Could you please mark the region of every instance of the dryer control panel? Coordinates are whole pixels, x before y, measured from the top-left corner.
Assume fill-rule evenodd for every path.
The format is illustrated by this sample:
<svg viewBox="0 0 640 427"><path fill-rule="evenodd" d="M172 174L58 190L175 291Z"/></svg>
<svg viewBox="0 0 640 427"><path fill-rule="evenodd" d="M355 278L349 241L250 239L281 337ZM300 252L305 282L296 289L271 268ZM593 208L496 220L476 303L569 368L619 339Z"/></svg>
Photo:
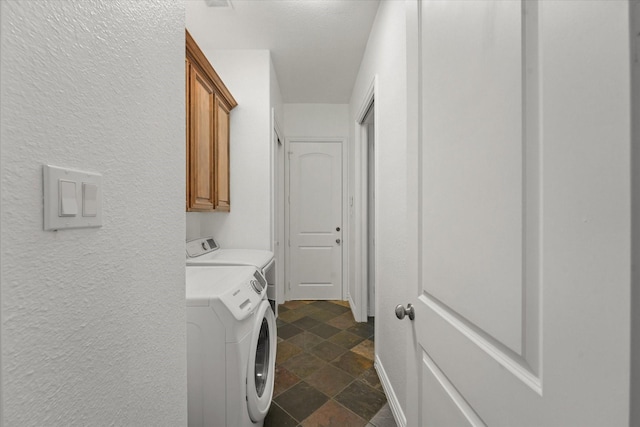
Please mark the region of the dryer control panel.
<svg viewBox="0 0 640 427"><path fill-rule="evenodd" d="M200 256L210 252L216 251L220 248L217 243L213 237L205 237L191 240L186 242L186 250L187 258L191 258Z"/></svg>

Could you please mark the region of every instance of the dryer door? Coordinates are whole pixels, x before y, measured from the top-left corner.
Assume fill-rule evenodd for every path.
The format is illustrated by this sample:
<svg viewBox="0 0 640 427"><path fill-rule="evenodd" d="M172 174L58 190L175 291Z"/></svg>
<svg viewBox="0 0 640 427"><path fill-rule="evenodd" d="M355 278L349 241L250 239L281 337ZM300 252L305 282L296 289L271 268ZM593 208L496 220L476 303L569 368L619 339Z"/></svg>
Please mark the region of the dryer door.
<svg viewBox="0 0 640 427"><path fill-rule="evenodd" d="M247 403L249 416L253 422L259 422L265 418L271 404L274 383L277 334L275 317L267 300L262 300L256 314L252 335L247 374Z"/></svg>

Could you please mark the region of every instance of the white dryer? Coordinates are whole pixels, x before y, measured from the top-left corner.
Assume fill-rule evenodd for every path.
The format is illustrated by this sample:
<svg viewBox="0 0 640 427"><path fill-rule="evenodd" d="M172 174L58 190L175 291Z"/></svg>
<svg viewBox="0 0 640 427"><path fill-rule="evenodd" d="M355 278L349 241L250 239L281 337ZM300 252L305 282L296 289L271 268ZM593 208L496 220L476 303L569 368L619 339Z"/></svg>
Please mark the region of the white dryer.
<svg viewBox="0 0 640 427"><path fill-rule="evenodd" d="M186 242L186 258L187 266L224 265L247 265L254 266L259 269L267 280L268 285L267 290L267 295L273 311L277 318L278 312L277 294L276 287L276 274L274 253L266 250L248 249L221 249L213 237L204 237L196 239L190 240Z"/></svg>
<svg viewBox="0 0 640 427"><path fill-rule="evenodd" d="M277 336L275 318L266 296L266 280L256 268L248 266L210 267L186 267L187 343L188 422L189 427L245 427L262 426L270 406L273 393Z"/></svg>

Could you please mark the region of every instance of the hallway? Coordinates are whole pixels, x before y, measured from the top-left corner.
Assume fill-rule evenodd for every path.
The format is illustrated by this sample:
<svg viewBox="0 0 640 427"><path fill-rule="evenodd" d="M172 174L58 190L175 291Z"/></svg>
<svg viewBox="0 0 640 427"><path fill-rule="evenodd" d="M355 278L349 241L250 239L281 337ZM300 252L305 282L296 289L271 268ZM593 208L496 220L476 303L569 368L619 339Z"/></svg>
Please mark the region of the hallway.
<svg viewBox="0 0 640 427"><path fill-rule="evenodd" d="M278 331L278 342L274 399L269 413L265 421L265 427L326 426L361 426L396 427L374 366L374 319L370 317L368 323L356 323L346 301L289 301L279 306Z"/></svg>

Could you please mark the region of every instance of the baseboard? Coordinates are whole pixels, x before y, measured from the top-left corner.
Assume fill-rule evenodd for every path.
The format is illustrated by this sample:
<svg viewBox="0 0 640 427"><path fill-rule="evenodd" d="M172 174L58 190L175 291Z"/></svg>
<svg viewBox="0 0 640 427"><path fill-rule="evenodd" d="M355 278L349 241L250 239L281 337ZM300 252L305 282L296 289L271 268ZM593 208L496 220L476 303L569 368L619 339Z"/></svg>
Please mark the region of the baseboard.
<svg viewBox="0 0 640 427"><path fill-rule="evenodd" d="M376 353L374 366L377 372L392 412L393 416L398 427L407 427L407 422L406 417L402 409L397 397L381 362L378 355Z"/></svg>

